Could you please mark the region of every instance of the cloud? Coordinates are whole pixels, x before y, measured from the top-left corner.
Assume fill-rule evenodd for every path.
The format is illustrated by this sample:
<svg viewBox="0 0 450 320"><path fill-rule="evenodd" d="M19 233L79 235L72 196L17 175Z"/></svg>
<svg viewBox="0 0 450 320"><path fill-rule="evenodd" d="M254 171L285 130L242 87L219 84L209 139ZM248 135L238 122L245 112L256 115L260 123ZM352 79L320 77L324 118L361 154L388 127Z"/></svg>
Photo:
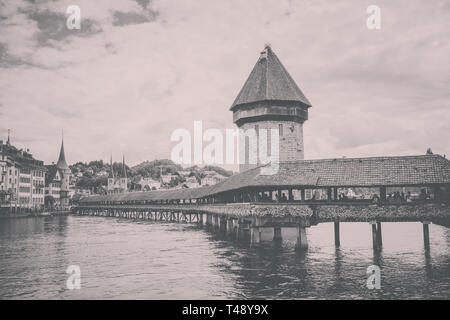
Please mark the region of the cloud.
<svg viewBox="0 0 450 320"><path fill-rule="evenodd" d="M32 149L37 157L48 162L55 161L62 127L65 131L66 149L69 162L108 158L111 151L118 157L124 152L130 164L157 157L168 158L171 150L170 133L178 127L192 130L193 120L203 120L204 127L233 128L232 115L228 109L245 81L265 43L269 43L312 104L310 118L305 124L305 150L307 158L401 154L423 154L429 145L434 152L450 154L448 139L450 116L450 74L446 67L450 53L449 35L450 7L447 1L436 1L432 7L424 0L400 1L381 1L382 30L372 31L366 28L366 8L372 2L355 0L339 1L237 1L182 0L178 1L116 0L76 0L81 9L82 27L79 31L65 29L66 9L74 1L0 1L0 135L5 135L9 127L17 141Z"/></svg>

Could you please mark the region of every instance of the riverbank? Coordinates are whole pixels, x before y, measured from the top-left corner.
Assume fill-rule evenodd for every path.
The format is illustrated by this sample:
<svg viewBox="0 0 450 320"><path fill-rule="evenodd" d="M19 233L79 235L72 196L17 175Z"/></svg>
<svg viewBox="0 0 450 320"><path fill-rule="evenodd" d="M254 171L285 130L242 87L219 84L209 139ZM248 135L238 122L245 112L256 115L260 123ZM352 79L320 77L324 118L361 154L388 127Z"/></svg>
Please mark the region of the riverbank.
<svg viewBox="0 0 450 320"><path fill-rule="evenodd" d="M0 215L0 219L5 218L17 218L36 217L57 216L69 215L70 211L66 210L68 211L55 211L35 212L1 212Z"/></svg>

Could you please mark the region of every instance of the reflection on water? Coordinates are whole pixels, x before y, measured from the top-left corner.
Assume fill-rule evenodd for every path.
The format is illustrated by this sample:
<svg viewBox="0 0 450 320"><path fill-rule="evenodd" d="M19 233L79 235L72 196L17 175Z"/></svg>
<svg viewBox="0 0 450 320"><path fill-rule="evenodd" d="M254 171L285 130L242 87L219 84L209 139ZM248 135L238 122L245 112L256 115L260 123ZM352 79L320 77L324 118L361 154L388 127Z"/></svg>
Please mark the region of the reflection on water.
<svg viewBox="0 0 450 320"><path fill-rule="evenodd" d="M266 244L259 248L249 248L217 237L192 225L143 221L136 222L111 218L68 216L60 217L0 219L0 299L100 299L211 299L224 298L321 299L334 298L341 299L450 298L450 229L434 225L430 226L431 252L425 252L423 248L422 225L418 223L383 223L383 250L377 253L372 250L370 225L366 223L341 223L341 248L334 248L333 226L330 222L308 228L309 250L298 253L288 241L280 245ZM66 290L66 268L70 265L79 265L81 269L81 290ZM381 290L366 289L366 268L373 264L381 266Z"/></svg>

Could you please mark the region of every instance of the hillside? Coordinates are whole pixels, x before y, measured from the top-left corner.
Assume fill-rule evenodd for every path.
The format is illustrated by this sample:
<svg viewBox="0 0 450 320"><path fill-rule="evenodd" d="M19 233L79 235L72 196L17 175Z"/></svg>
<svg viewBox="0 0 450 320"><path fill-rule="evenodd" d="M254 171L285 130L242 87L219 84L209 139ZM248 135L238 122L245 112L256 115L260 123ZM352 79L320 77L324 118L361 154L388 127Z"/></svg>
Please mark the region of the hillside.
<svg viewBox="0 0 450 320"><path fill-rule="evenodd" d="M170 181L164 184L164 188L171 188L176 187L185 182L187 178L194 177L200 183L201 179L205 177L207 173L214 172L225 177L231 176L234 173L217 166L207 166L203 167L195 166L184 168L170 160L166 159L159 159L151 161L145 161L135 166L131 167L126 166L126 171L129 182L129 188L133 191L142 189L139 183L143 178L150 178L156 181L161 181L161 176L170 176ZM111 170L110 164L97 159L88 163L78 162L70 166L74 176L73 181L77 189L87 189L91 190L95 193L102 193L106 189L109 174ZM116 176L123 176L123 168L122 163L113 163L114 172Z"/></svg>

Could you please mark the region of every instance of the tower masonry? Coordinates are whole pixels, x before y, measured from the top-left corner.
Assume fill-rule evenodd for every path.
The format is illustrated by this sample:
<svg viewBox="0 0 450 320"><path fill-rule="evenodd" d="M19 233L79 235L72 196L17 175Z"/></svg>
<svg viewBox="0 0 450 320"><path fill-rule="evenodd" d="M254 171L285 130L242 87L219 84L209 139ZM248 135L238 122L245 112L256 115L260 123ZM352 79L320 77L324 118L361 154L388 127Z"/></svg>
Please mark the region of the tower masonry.
<svg viewBox="0 0 450 320"><path fill-rule="evenodd" d="M271 146L270 135L270 129L278 130L279 139L279 162L304 160L303 124L308 118L308 110L311 104L296 84L273 51L270 46L266 46L244 85L230 108L233 113L233 121L243 133L252 128L256 134L256 139L245 137L245 145L240 154L240 172L245 171L261 163L259 156L255 163L251 163L250 154L253 149L259 155L260 129L267 129L267 149L270 155Z"/></svg>

